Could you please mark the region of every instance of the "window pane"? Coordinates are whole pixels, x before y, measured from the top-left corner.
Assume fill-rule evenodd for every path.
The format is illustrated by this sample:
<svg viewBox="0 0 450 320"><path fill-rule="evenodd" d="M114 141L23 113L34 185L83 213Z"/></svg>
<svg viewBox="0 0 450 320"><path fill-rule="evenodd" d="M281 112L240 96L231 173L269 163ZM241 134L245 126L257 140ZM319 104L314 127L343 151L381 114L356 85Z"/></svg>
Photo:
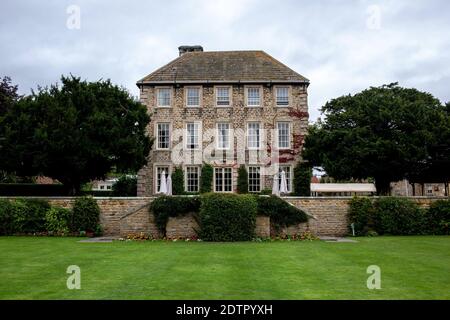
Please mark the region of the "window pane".
<svg viewBox="0 0 450 320"><path fill-rule="evenodd" d="M287 87L277 87L276 90L276 104L279 106L286 106L289 104L288 89Z"/></svg>
<svg viewBox="0 0 450 320"><path fill-rule="evenodd" d="M156 168L156 192L158 192L160 188L161 183L161 179L162 173L164 170L166 179L168 179L167 178L169 174L169 167L165 166L159 166L157 167Z"/></svg>
<svg viewBox="0 0 450 320"><path fill-rule="evenodd" d="M248 182L249 192L259 192L261 188L261 183L260 168L258 167L249 167L248 174Z"/></svg>
<svg viewBox="0 0 450 320"><path fill-rule="evenodd" d="M229 88L227 87L221 87L217 88L217 97L216 101L217 105L228 105L230 104L229 93Z"/></svg>
<svg viewBox="0 0 450 320"><path fill-rule="evenodd" d="M260 104L260 91L258 87L254 87L252 88L248 88L247 95L247 105L250 106L259 106Z"/></svg>
<svg viewBox="0 0 450 320"><path fill-rule="evenodd" d="M218 192L222 192L223 188L223 182L222 169L220 168L216 168L214 169L215 173L215 191Z"/></svg>
<svg viewBox="0 0 450 320"><path fill-rule="evenodd" d="M289 148L290 140L290 132L289 123L287 122L279 122L278 124L277 122L278 140L278 147L281 148Z"/></svg>
<svg viewBox="0 0 450 320"><path fill-rule="evenodd" d="M187 183L187 192L198 192L199 190L199 168L197 167L187 167L186 169Z"/></svg>
<svg viewBox="0 0 450 320"><path fill-rule="evenodd" d="M158 148L164 149L168 149L169 147L170 136L169 127L169 123L159 123L158 126L157 130L158 138Z"/></svg>
<svg viewBox="0 0 450 320"><path fill-rule="evenodd" d="M258 123L249 123L248 126L248 138L247 136L248 142L248 147L251 148L259 148L260 146L260 124Z"/></svg>
<svg viewBox="0 0 450 320"><path fill-rule="evenodd" d="M200 89L198 88L188 88L187 91L187 106L199 106L200 98Z"/></svg>
<svg viewBox="0 0 450 320"><path fill-rule="evenodd" d="M222 191L228 192L232 191L232 169L230 168L224 168L224 190Z"/></svg>
<svg viewBox="0 0 450 320"><path fill-rule="evenodd" d="M160 88L158 89L157 100L158 100L157 103L158 106L170 106L171 104L171 100L170 102L171 96L171 89L169 88Z"/></svg>
<svg viewBox="0 0 450 320"><path fill-rule="evenodd" d="M287 186L288 193L289 192L291 192L291 167L289 166L279 166L279 189L281 185L281 172L284 170L286 178Z"/></svg>
<svg viewBox="0 0 450 320"><path fill-rule="evenodd" d="M217 125L218 129L218 148L221 149L228 149L229 147L229 124L227 123L220 123Z"/></svg>
<svg viewBox="0 0 450 320"><path fill-rule="evenodd" d="M198 148L199 144L199 140L198 123L188 123L187 126L187 148L190 149L194 149Z"/></svg>
<svg viewBox="0 0 450 320"><path fill-rule="evenodd" d="M215 186L215 192L231 192L232 190L232 169L230 168L214 168Z"/></svg>

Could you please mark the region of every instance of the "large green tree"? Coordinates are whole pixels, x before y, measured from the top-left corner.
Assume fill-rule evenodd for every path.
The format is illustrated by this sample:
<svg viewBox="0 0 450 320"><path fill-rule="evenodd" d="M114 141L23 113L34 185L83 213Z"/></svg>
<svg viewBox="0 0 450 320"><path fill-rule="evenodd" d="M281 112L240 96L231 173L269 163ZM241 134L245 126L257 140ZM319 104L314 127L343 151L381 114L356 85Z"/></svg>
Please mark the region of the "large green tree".
<svg viewBox="0 0 450 320"><path fill-rule="evenodd" d="M67 186L69 194L78 193L81 184L94 179L102 179L113 167L118 172L136 171L144 164L152 143L146 132L149 117L144 106L133 98L125 89L112 84L109 80L94 82L83 81L74 76L66 77L61 78L62 86L54 85L48 88L40 88L29 96L21 99L0 118L0 143L2 150L0 157L0 166L6 170L23 176L44 175L58 180Z"/></svg>
<svg viewBox="0 0 450 320"><path fill-rule="evenodd" d="M325 118L311 127L305 141L304 157L314 165L323 167L327 173L337 179L364 179L374 177L378 194L388 194L390 190L390 182L399 180L422 170L430 157L434 148L439 145L443 132L448 132L448 116L443 105L430 94L413 89L401 87L396 83L379 87L372 87L357 94L344 96L331 100L324 105L321 110Z"/></svg>

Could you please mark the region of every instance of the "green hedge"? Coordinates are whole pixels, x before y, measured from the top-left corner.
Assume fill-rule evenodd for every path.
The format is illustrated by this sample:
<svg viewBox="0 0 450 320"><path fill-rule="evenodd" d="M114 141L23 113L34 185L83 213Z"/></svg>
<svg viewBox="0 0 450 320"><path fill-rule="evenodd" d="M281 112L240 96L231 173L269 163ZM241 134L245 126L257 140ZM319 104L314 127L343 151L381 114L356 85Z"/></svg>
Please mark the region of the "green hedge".
<svg viewBox="0 0 450 320"><path fill-rule="evenodd" d="M433 203L428 210L420 208L416 203L407 198L393 197L385 197L379 198L374 201L368 198L361 198L355 197L350 201L349 212L349 222L354 223L356 235L366 235L375 232L378 234L403 235L442 234L448 234L448 228L450 220L450 200L440 200Z"/></svg>
<svg viewBox="0 0 450 320"><path fill-rule="evenodd" d="M355 235L359 236L367 234L370 230L373 230L373 226L374 206L371 199L363 197L353 197L349 204L349 221L354 224Z"/></svg>
<svg viewBox="0 0 450 320"><path fill-rule="evenodd" d="M135 177L129 177L125 175L122 175L118 180L118 181L113 184L112 189L111 195L113 196L120 197L135 197L137 194L137 178ZM97 195L91 194L95 197Z"/></svg>
<svg viewBox="0 0 450 320"><path fill-rule="evenodd" d="M310 190L310 186L312 174L312 170L311 166L307 163L303 162L299 162L294 169L294 176L293 183L294 195L303 196L310 196L311 194Z"/></svg>
<svg viewBox="0 0 450 320"><path fill-rule="evenodd" d="M16 232L15 213L15 207L11 201L3 199L0 199L0 235L10 235L15 233Z"/></svg>
<svg viewBox="0 0 450 320"><path fill-rule="evenodd" d="M49 232L59 234L66 234L70 232L71 223L72 219L72 211L68 209L57 207L53 207L47 211L46 216L46 230Z"/></svg>
<svg viewBox="0 0 450 320"><path fill-rule="evenodd" d="M81 197L76 199L73 208L73 215L71 223L71 230L76 231L90 231L94 232L98 229L100 210L98 205L96 201L91 197Z"/></svg>
<svg viewBox="0 0 450 320"><path fill-rule="evenodd" d="M180 167L176 167L173 172L171 176L172 182L172 191L173 195L181 195L185 193L184 182L184 173L182 168Z"/></svg>
<svg viewBox="0 0 450 320"><path fill-rule="evenodd" d="M433 203L432 203L429 209L428 213L428 217L429 232L432 234L440 234L447 235L449 234L450 216L450 200L439 200Z"/></svg>
<svg viewBox="0 0 450 320"><path fill-rule="evenodd" d="M255 196L249 195L223 194L210 193L201 196L201 203L199 216L200 234L201 239L208 241L247 241L253 239L255 230L257 207L257 202Z"/></svg>
<svg viewBox="0 0 450 320"><path fill-rule="evenodd" d="M213 168L210 164L204 164L202 167L201 171L200 182L200 193L205 193L212 192L213 180L214 169Z"/></svg>
<svg viewBox="0 0 450 320"><path fill-rule="evenodd" d="M425 210L419 208L417 204L406 198L388 197L378 198L375 204L375 209L373 218L375 231L380 234L405 235L426 234L428 229L426 221Z"/></svg>
<svg viewBox="0 0 450 320"><path fill-rule="evenodd" d="M164 196L160 196L153 201L150 206L150 213L154 215L156 224L161 233L165 235L166 225L169 217L174 217L187 214L188 213L198 213L200 208L200 201L199 197L184 197Z"/></svg>
<svg viewBox="0 0 450 320"><path fill-rule="evenodd" d="M241 165L238 170L237 188L237 192L240 194L246 194L249 192L248 189L249 188L248 183L248 173L246 168L245 165Z"/></svg>
<svg viewBox="0 0 450 320"><path fill-rule="evenodd" d="M258 215L270 216L271 224L277 229L288 226L297 224L308 221L308 217L305 212L290 204L277 196L271 195L272 196L261 197L257 197L258 209Z"/></svg>

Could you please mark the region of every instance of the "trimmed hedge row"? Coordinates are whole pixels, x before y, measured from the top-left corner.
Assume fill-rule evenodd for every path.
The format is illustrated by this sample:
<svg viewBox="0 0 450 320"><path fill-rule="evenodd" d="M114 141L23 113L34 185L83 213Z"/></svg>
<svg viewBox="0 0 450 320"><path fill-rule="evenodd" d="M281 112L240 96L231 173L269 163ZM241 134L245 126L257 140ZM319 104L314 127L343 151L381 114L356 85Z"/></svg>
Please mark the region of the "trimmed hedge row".
<svg viewBox="0 0 450 320"><path fill-rule="evenodd" d="M430 209L422 209L414 202L406 198L390 197L379 198L374 201L368 198L361 198L355 197L350 201L349 214L349 222L354 224L355 235L362 235L375 234L406 235L439 234L449 234L450 214L450 200L439 200L431 204Z"/></svg>
<svg viewBox="0 0 450 320"><path fill-rule="evenodd" d="M10 200L0 199L0 235L29 234L38 234L45 233L66 234L70 232L91 231L98 234L102 231L99 222L100 210L95 200L90 197L81 197L76 199L72 210L56 207L51 207L47 201L39 199L18 199Z"/></svg>
<svg viewBox="0 0 450 320"><path fill-rule="evenodd" d="M223 194L211 193L202 196L200 210L199 214L200 238L206 241L248 241L253 239L255 230L257 210L257 202L255 197L251 195Z"/></svg>
<svg viewBox="0 0 450 320"><path fill-rule="evenodd" d="M152 202L150 206L150 213L154 215L156 224L161 233L164 234L166 230L166 225L169 217L181 216L193 212L200 227L199 236L206 241L245 241L253 238L256 220L256 215L262 215L269 216L273 225L277 229L307 221L308 217L303 211L291 205L282 199L275 196L261 197L249 194L240 195L236 194L226 194L208 193L203 195L194 197L185 197L163 196L159 197Z"/></svg>

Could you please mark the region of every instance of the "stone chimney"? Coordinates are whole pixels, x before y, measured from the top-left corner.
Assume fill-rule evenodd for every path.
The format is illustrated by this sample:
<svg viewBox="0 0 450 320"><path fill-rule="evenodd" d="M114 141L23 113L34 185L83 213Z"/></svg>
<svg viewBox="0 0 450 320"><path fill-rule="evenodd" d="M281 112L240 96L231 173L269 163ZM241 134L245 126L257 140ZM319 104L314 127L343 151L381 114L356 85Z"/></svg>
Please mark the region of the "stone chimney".
<svg viewBox="0 0 450 320"><path fill-rule="evenodd" d="M179 46L178 48L179 52L179 56L183 55L184 53L191 52L203 52L203 47L199 45L194 45L196 46Z"/></svg>

